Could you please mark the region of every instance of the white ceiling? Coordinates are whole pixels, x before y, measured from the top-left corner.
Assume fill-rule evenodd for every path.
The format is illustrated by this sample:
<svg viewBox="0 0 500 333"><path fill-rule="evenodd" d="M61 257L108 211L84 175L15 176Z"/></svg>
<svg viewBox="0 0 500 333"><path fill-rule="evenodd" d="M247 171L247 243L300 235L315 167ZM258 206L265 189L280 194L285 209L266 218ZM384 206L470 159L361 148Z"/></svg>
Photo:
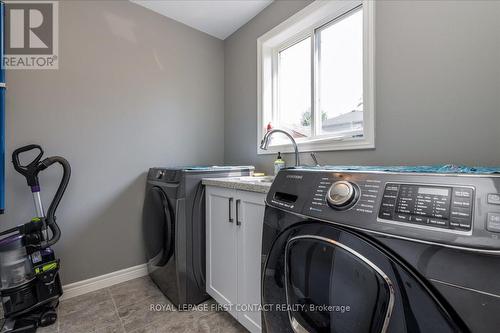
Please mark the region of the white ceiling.
<svg viewBox="0 0 500 333"><path fill-rule="evenodd" d="M168 17L223 40L229 36L239 28L250 20L271 3L274 0L179 0L130 0L133 2Z"/></svg>

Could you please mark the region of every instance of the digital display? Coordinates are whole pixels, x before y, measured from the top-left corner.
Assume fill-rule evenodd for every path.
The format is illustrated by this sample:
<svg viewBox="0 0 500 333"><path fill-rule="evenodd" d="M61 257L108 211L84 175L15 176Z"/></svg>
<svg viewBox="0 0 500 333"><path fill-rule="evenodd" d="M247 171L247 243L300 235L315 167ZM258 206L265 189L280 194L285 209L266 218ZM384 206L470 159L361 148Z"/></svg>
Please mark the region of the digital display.
<svg viewBox="0 0 500 333"><path fill-rule="evenodd" d="M473 188L461 187L451 187L434 185L428 184L424 185L414 184L403 184L387 183L385 188L379 212L379 218L383 220L389 220L432 227L471 231L472 223L474 192Z"/></svg>
<svg viewBox="0 0 500 333"><path fill-rule="evenodd" d="M419 187L418 189L418 193L420 194L431 195L448 196L449 194L449 189L444 188L428 187Z"/></svg>

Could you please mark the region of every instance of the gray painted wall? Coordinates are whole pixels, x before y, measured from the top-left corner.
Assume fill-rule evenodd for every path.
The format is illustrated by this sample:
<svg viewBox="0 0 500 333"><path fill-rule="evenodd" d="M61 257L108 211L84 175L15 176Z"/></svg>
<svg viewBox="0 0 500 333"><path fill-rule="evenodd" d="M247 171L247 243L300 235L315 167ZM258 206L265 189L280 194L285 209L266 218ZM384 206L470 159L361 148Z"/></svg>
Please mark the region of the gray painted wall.
<svg viewBox="0 0 500 333"><path fill-rule="evenodd" d="M73 169L73 177L58 213L58 221L62 230L62 238L55 248L62 259L63 283L69 283L144 263L141 233L141 217L145 183L145 173L149 167L188 164L214 164L223 162L223 113L224 55L223 42L127 1L67 1L60 4L60 69L51 71L11 71L7 73L6 135L7 167L7 214L0 217L2 229L28 221L33 215L31 196L23 178L14 172L9 161L13 149L32 142L41 144L49 155L59 154L69 160ZM43 174L41 180L44 200L49 200L59 179L60 172L56 168Z"/></svg>
<svg viewBox="0 0 500 333"><path fill-rule="evenodd" d="M68 1L60 3L60 69L53 71L10 71L7 76L6 150L9 156L15 147L34 142L45 146L47 155L59 154L66 157L73 166L73 178L57 215L64 236L55 248L63 259L63 283L69 283L144 263L141 233L141 215L146 171L149 167L163 165L234 163L253 164L270 173L274 156L256 156L256 39L310 2L278 0L224 42L125 1ZM376 96L377 119L376 150L319 153L321 163L360 164L404 164L435 163L500 164L500 85L499 2L414 2L378 1L377 6ZM1 229L28 221L33 215L30 193L22 177L7 163L7 214L0 217ZM59 179L59 170L48 170L41 178L45 202L50 198Z"/></svg>
<svg viewBox="0 0 500 333"><path fill-rule="evenodd" d="M500 165L500 19L500 1L376 1L376 150L320 152L318 158L321 164L347 164L386 165L451 163L477 165ZM225 41L225 163L255 164L258 169L271 172L274 155L256 155L257 111L257 74L256 39L306 5L306 1L279 1L272 4L247 24ZM312 163L308 155L302 157L303 163ZM288 164L293 164L293 156L286 155Z"/></svg>

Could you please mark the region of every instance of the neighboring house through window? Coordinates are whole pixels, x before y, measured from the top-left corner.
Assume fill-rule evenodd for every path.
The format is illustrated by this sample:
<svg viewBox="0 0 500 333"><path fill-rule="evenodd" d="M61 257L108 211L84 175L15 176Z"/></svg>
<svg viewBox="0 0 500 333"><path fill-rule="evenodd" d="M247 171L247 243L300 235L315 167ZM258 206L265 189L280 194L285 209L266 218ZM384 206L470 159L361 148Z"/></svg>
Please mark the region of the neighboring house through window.
<svg viewBox="0 0 500 333"><path fill-rule="evenodd" d="M373 72L374 58L374 11L373 1L354 1L332 0L314 2L258 39L258 91L259 97L258 124L258 142L269 128L278 128L286 130L293 135L302 151L313 151L374 148L374 77ZM269 151L258 150L259 153L292 152L290 143L277 137L272 141Z"/></svg>

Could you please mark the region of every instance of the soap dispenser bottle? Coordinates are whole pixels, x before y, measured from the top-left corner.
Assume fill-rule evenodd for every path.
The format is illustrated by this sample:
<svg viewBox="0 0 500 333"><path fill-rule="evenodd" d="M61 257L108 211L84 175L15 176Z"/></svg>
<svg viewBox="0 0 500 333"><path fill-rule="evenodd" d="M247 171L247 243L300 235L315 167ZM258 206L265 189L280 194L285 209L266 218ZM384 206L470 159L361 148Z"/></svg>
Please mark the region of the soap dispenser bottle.
<svg viewBox="0 0 500 333"><path fill-rule="evenodd" d="M280 170L286 167L286 164L284 160L282 159L281 154L279 151L278 154L277 158L274 162L274 175L276 176Z"/></svg>

